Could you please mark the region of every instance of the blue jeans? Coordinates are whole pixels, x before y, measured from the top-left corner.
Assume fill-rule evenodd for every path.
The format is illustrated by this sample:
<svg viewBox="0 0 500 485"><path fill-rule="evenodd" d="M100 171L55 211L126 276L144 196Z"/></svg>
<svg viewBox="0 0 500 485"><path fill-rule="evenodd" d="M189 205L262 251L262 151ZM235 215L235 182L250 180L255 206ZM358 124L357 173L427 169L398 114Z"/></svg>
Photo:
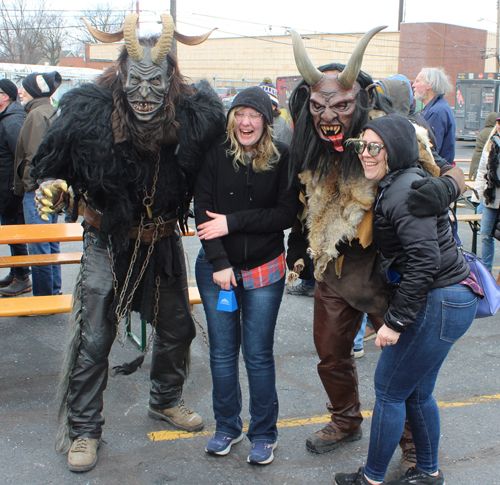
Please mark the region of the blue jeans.
<svg viewBox="0 0 500 485"><path fill-rule="evenodd" d="M354 344L353 349L358 350L362 350L363 348L363 341L368 317L366 313L365 312L363 319L360 330L359 331L354 340Z"/></svg>
<svg viewBox="0 0 500 485"><path fill-rule="evenodd" d="M498 210L483 205L482 212L481 227L480 231L481 237L481 259L483 263L490 272L492 271L495 248L495 239L490 235L493 228L494 223Z"/></svg>
<svg viewBox="0 0 500 485"><path fill-rule="evenodd" d="M21 281L23 281L30 276L31 272L29 267L12 267L10 270L10 274L15 278ZM10 246L11 256L28 256L28 248L26 244L12 244L8 246ZM23 213L19 212L12 220L3 216L1 218L1 225L17 225L25 223Z"/></svg>
<svg viewBox="0 0 500 485"><path fill-rule="evenodd" d="M32 291L34 296L55 295L60 293L61 289L61 270L60 265L54 265L50 266L32 266ZM25 194L23 201L24 216L26 224L48 224L57 222L57 216L48 215L49 221L42 220L37 212L35 202L35 192L32 191ZM58 242L52 242L50 243L34 243L28 244L29 255L42 254L54 254L60 252Z"/></svg>
<svg viewBox="0 0 500 485"><path fill-rule="evenodd" d="M249 409L251 418L247 436L252 443L258 441L274 443L277 439L278 398L276 388L275 363L273 354L274 334L278 312L283 295L285 279L261 288L249 290L244 289L240 271L233 268L237 282L234 290L239 310L232 312L220 311L216 309L221 288L213 282L213 266L208 262L202 247L197 258L195 267L196 279L206 316L210 346L210 363L213 385L213 405L217 432L234 438L241 434L242 428L241 412L242 404L238 365L240 346L242 351L248 378L250 399Z"/></svg>
<svg viewBox="0 0 500 485"><path fill-rule="evenodd" d="M407 415L412 432L416 450L418 469L427 473L432 473L438 471L438 452L440 432L439 410L432 394L440 368L454 343L465 334L474 319L477 306L477 298L467 286L457 284L444 288L431 290L425 303L414 324L406 329L395 345L384 348L378 363L374 378L375 384L376 400L372 422L368 456L365 473L368 478L377 481L384 479L389 463L401 437L405 424L405 415Z"/></svg>

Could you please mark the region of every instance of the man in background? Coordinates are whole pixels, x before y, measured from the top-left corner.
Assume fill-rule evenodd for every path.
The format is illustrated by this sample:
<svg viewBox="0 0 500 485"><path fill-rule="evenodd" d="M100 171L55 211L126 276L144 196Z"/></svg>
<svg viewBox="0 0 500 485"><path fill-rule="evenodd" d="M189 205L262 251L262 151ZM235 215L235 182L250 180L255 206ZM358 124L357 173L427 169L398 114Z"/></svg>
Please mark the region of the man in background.
<svg viewBox="0 0 500 485"><path fill-rule="evenodd" d="M7 79L0 79L0 213L2 225L24 224L24 219L22 205L22 198L14 195L14 159L17 140L26 116L25 110L17 100L18 94L17 86L11 81ZM31 291L30 267L12 267L9 274L0 280L0 293L4 296L16 296ZM24 256L28 255L28 247L24 244L11 244L10 249L12 256Z"/></svg>

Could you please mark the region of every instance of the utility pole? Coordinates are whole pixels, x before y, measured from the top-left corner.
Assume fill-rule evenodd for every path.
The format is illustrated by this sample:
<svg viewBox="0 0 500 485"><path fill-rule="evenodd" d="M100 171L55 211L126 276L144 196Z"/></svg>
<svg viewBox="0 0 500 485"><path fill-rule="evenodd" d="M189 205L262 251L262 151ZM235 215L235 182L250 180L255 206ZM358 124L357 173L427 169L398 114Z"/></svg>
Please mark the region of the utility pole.
<svg viewBox="0 0 500 485"><path fill-rule="evenodd" d="M398 26L398 31L402 30L401 29L401 24L404 20L404 0L400 0L399 3L399 7Z"/></svg>
<svg viewBox="0 0 500 485"><path fill-rule="evenodd" d="M174 25L176 25L176 0L170 0L170 13L173 19ZM174 40L173 38L171 47L171 51L176 57L177 55L177 46L175 38Z"/></svg>

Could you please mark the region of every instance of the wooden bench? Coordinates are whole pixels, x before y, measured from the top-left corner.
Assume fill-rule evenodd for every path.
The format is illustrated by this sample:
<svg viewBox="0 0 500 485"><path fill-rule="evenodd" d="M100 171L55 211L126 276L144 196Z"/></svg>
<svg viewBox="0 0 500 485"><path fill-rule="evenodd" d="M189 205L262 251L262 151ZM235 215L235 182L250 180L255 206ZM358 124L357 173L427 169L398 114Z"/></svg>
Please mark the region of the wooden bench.
<svg viewBox="0 0 500 485"><path fill-rule="evenodd" d="M24 244L44 242L67 242L82 241L83 235L83 229L80 223L57 223L59 224L6 225L0 226L0 244ZM8 317L62 313L70 312L72 305L72 295L64 294L63 295L41 296L0 297L0 317ZM0 268L62 264L77 264L81 262L82 252L64 252L57 254L52 254L17 256L6 256L0 257ZM138 344L143 351L145 343L146 322L143 322L141 332L143 336L141 341L131 332L130 319L127 325L127 332ZM197 286L188 288L191 310L195 304L202 303ZM188 231L186 235L194 235L195 231Z"/></svg>
<svg viewBox="0 0 500 485"><path fill-rule="evenodd" d="M473 234L472 235L472 240L471 251L475 254L477 254L477 238L480 228L480 222L483 214L477 214L457 214L457 222L468 222Z"/></svg>

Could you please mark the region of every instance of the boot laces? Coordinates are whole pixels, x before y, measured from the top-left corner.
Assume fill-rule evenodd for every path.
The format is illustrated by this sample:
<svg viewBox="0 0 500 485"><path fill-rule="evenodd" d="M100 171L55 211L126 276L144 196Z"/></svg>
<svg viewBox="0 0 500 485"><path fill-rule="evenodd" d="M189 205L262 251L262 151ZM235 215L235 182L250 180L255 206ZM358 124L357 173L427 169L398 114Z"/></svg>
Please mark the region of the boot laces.
<svg viewBox="0 0 500 485"><path fill-rule="evenodd" d="M186 416L193 413L193 411L189 409L185 406L183 399L177 406L180 412Z"/></svg>
<svg viewBox="0 0 500 485"><path fill-rule="evenodd" d="M87 453L90 442L87 438L78 438L75 443L74 452L80 452Z"/></svg>

